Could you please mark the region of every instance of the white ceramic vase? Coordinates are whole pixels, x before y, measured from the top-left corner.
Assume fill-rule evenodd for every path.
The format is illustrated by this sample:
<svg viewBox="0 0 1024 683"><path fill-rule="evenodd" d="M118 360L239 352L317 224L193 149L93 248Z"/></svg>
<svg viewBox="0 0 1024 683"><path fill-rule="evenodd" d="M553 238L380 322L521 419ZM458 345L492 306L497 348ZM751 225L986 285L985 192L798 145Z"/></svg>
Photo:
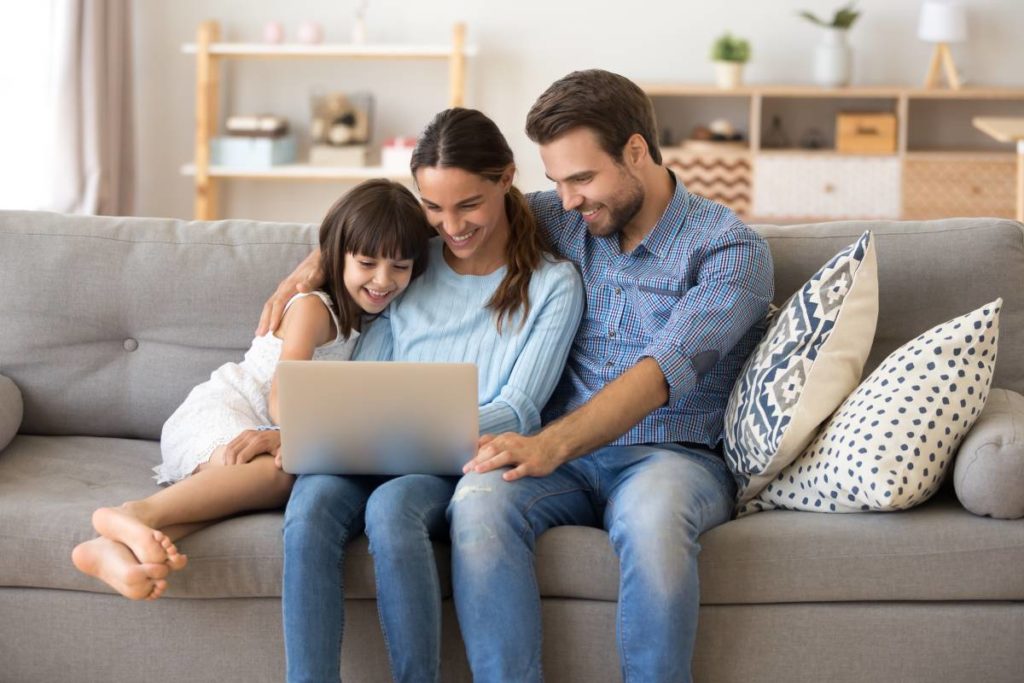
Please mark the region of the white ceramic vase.
<svg viewBox="0 0 1024 683"><path fill-rule="evenodd" d="M743 63L726 61L714 61L717 86L722 89L735 89L742 83L742 77Z"/></svg>
<svg viewBox="0 0 1024 683"><path fill-rule="evenodd" d="M851 52L847 39L847 29L825 28L821 40L815 50L814 61L814 82L825 87L840 87L848 85L851 79L851 65L852 61Z"/></svg>

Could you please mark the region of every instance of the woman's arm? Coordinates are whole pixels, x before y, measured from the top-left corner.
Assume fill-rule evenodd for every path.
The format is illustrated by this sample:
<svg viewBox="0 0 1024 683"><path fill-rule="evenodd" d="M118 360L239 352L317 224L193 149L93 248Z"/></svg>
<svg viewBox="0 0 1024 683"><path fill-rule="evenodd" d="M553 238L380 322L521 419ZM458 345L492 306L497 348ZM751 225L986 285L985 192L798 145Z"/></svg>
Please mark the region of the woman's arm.
<svg viewBox="0 0 1024 683"><path fill-rule="evenodd" d="M515 362L509 379L494 400L480 408L479 424L480 434L494 434L511 431L526 434L536 431L541 425L540 412L550 397L561 375L583 312L584 302L582 282L574 267L567 264L558 266L546 291L531 304L537 307L538 313L521 352Z"/></svg>

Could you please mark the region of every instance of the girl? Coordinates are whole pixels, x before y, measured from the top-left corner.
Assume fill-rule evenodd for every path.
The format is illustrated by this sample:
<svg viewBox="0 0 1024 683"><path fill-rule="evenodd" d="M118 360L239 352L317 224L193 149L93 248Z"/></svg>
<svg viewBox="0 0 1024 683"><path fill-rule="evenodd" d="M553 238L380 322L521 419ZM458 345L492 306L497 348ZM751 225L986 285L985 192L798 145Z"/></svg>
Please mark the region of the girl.
<svg viewBox="0 0 1024 683"><path fill-rule="evenodd" d="M480 433L533 432L540 427L540 410L548 400L561 373L583 309L582 283L573 265L553 259L522 194L512 184L515 169L512 152L496 125L479 111L452 108L437 115L423 132L413 153L412 170L426 216L440 237L430 244L430 268L388 313L362 337L355 356L361 360L472 362L479 367ZM338 571L346 541L366 529L373 555L380 617L395 680L437 681L440 677L441 593L431 539L448 539L445 512L458 478L410 474L381 483L378 478L303 474L297 481L285 512L283 606L288 681L338 680L344 601ZM315 254L278 289L279 293L293 291L299 281L315 282Z"/></svg>
<svg viewBox="0 0 1024 683"><path fill-rule="evenodd" d="M295 477L280 470L279 435L268 426L277 423L278 410L275 368L278 360L348 359L363 324L380 313L425 269L427 240L431 231L414 196L403 185L385 180L367 180L334 203L321 224L319 239L325 274L322 290L296 295L286 304L281 329L255 338L241 363L228 363L214 371L209 380L197 386L164 425L161 438L162 463L156 468L158 484L174 484L142 500L129 501L117 508L99 508L91 517L99 537L76 546L71 559L79 570L100 579L131 599L156 599L165 591L168 571L183 568L187 561L172 542L221 518L246 511L281 507L287 501Z"/></svg>

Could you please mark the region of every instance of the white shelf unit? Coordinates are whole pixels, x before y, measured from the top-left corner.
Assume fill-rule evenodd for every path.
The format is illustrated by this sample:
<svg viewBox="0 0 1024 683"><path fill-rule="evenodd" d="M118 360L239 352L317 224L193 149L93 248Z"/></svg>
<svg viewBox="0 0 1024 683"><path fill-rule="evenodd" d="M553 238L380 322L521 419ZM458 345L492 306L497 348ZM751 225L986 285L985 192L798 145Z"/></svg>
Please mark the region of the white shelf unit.
<svg viewBox="0 0 1024 683"><path fill-rule="evenodd" d="M218 22L208 21L199 26L196 42L182 45L182 52L196 57L195 153L193 162L181 166L180 174L194 177L194 213L197 220L211 220L218 217L218 183L223 180L243 179L311 181L324 180L359 181L379 176L397 180L410 180L408 172L378 166L360 167L329 167L298 163L276 166L264 169L244 169L210 165L210 142L217 128L221 61L227 59L298 59L447 60L449 67L449 106L463 106L465 97L466 58L477 55L476 47L465 45L465 26L459 22L453 26L451 45L354 44L272 44L220 42L220 28Z"/></svg>

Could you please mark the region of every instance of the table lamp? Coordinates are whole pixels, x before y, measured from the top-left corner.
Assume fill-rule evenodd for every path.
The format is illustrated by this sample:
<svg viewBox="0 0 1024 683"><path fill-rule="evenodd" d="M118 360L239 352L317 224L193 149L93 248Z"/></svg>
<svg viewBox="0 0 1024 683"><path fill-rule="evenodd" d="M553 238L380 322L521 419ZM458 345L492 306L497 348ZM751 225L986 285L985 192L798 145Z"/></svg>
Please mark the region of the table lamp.
<svg viewBox="0 0 1024 683"><path fill-rule="evenodd" d="M943 69L950 88L958 91L961 87L961 82L949 47L949 43L964 42L967 36L966 13L964 6L954 0L925 0L922 5L918 30L918 35L921 40L935 44L928 73L924 84L926 88L936 88L939 83L940 62Z"/></svg>

